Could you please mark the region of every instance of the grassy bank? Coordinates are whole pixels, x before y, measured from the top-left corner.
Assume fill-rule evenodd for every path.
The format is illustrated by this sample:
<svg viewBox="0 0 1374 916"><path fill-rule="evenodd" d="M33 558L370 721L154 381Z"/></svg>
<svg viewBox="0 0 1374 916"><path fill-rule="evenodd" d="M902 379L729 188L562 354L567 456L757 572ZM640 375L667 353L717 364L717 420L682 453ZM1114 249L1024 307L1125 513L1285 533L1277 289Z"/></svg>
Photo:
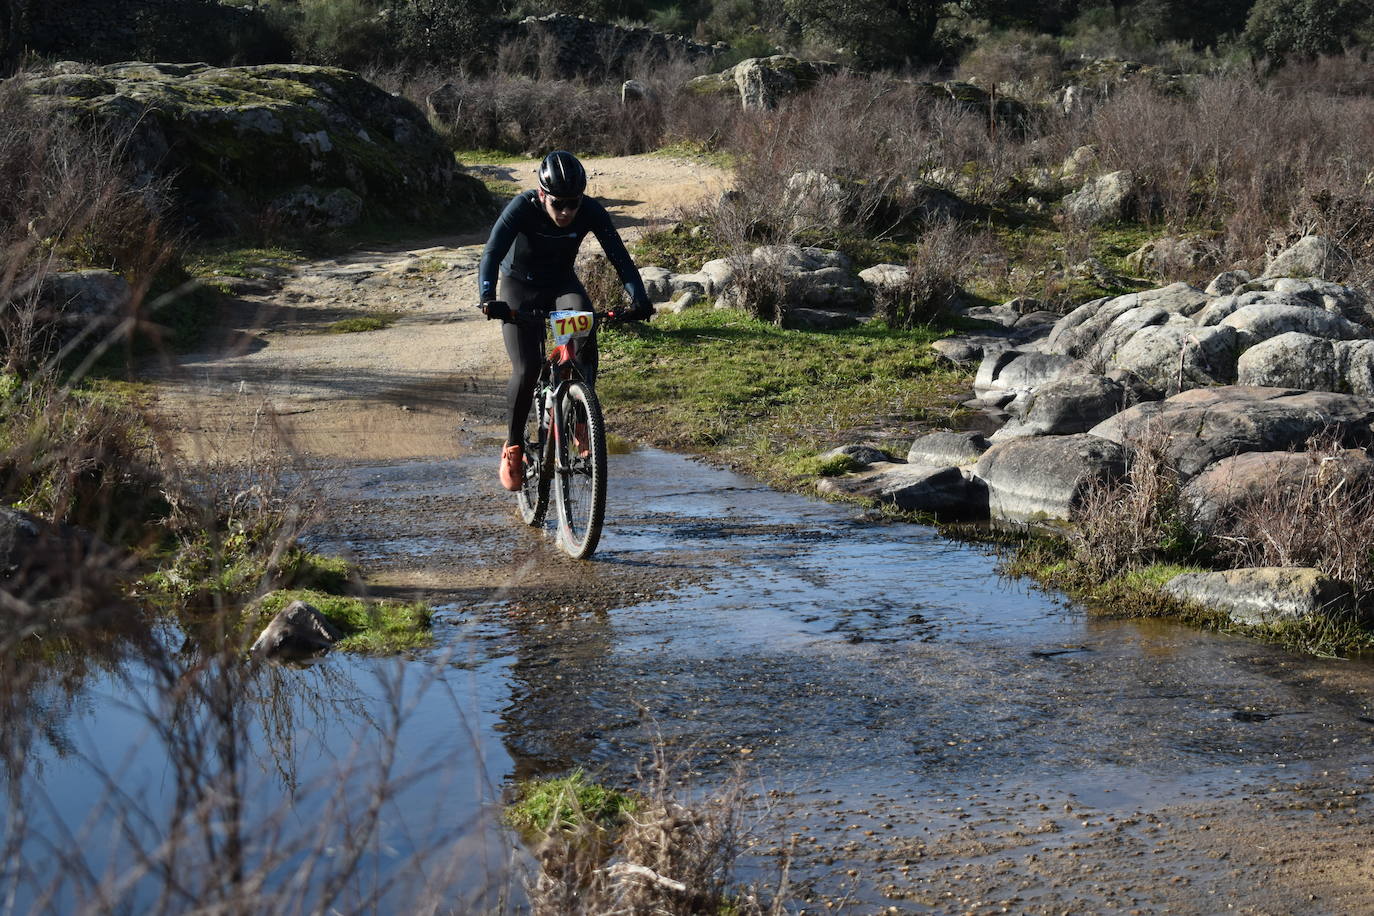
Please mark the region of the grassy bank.
<svg viewBox="0 0 1374 916"><path fill-rule="evenodd" d="M851 441L876 440L904 453L911 437L922 427L957 424L962 410L958 405L972 380L967 372L948 368L927 345L950 332L928 328L896 332L876 323L835 331L785 330L735 311L706 308L657 317L651 324L607 332L603 344L603 371L597 386L615 432L663 447L708 454L776 485L795 487L813 479L815 454Z"/></svg>

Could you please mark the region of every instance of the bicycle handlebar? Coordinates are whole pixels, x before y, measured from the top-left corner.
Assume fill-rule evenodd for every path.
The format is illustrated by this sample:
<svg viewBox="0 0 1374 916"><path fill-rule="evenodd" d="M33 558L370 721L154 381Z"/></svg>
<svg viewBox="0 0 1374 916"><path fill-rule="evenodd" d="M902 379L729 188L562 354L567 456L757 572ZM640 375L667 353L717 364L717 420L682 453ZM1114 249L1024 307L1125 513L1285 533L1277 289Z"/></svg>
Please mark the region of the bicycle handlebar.
<svg viewBox="0 0 1374 916"><path fill-rule="evenodd" d="M534 326L543 325L547 320L551 310L534 310L524 311L511 309L508 303L498 300L487 301L478 305L488 319L496 319L526 326ZM616 310L597 312L593 310L593 328L637 319L620 316Z"/></svg>

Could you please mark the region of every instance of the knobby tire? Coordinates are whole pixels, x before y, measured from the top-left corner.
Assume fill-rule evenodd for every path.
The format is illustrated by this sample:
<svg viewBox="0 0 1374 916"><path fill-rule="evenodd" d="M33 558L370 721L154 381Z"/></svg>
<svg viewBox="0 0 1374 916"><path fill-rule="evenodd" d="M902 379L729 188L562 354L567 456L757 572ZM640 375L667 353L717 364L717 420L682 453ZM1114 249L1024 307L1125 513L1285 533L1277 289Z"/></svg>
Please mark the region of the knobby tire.
<svg viewBox="0 0 1374 916"><path fill-rule="evenodd" d="M524 442L524 481L521 488L517 493L517 505L523 522L532 527L540 527L543 523L547 512L550 492L552 451L547 447L552 436L541 430L541 413L543 402L543 390L536 390L525 425Z"/></svg>
<svg viewBox="0 0 1374 916"><path fill-rule="evenodd" d="M555 464L556 489L559 518L559 542L564 552L576 559L588 558L595 551L601 534L605 510L607 471L606 437L604 420L594 391L583 382L576 381L569 384L560 403L563 423L556 441L557 456ZM585 458L573 448L574 431L578 422L586 424Z"/></svg>

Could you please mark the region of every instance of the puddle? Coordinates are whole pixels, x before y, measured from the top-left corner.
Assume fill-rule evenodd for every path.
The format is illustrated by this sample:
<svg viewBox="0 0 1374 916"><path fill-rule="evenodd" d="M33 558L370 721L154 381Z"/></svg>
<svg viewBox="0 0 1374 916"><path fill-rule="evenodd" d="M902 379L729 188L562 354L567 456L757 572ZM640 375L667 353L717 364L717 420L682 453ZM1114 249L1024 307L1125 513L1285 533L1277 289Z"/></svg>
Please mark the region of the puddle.
<svg viewBox="0 0 1374 916"><path fill-rule="evenodd" d="M941 910L951 903L927 888L944 873L918 864L938 851L992 875L1026 899L1065 899L1033 864L1084 839L1130 845L1150 812L1257 786L1289 787L1331 771L1368 787L1374 671L1369 664L1306 660L1251 642L1159 623L1098 620L1046 593L998 577L990 551L943 539L926 526L865 522L853 508L771 491L750 480L649 448L614 455L609 522L595 562L561 561L548 535L520 528L504 494L494 494L488 458L337 469L322 475L336 513L312 536L315 547L352 552L378 573L424 582L438 598L437 650L403 662L334 658L302 671L270 671L252 688L251 769L257 807L307 820L329 806L303 787L336 784L360 748L375 747L395 709L407 711L396 733L396 765L414 776L387 809L383 843L367 855L380 876L456 824L474 847L469 872L451 879L462 899L491 905L493 884L509 887L515 845L490 816L503 784L514 778L584 766L613 781L628 781L657 741L686 754L699 785L722 784L740 763L761 792L774 792L773 836L750 861L749 874L765 875L781 835L816 836L795 847L794 879L806 893L854 900L861 908L891 904ZM96 749L121 786L137 787L153 806L167 803L166 758L127 708L132 674L89 678L68 704L60 741L36 742L28 777L75 832L102 794L82 756ZM984 852L955 842L972 830ZM1103 906L1115 897L1082 891Z"/></svg>

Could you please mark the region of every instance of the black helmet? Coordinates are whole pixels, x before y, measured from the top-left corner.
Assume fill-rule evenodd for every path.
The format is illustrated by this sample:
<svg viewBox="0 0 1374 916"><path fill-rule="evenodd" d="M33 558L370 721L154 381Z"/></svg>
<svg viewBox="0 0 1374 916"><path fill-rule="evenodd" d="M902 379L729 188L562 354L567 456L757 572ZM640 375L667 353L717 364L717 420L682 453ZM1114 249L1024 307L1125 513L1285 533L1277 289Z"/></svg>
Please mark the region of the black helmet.
<svg viewBox="0 0 1374 916"><path fill-rule="evenodd" d="M587 182L585 169L574 155L564 150L557 150L547 155L540 164L538 171L539 186L547 193L557 197L575 197L584 194Z"/></svg>

